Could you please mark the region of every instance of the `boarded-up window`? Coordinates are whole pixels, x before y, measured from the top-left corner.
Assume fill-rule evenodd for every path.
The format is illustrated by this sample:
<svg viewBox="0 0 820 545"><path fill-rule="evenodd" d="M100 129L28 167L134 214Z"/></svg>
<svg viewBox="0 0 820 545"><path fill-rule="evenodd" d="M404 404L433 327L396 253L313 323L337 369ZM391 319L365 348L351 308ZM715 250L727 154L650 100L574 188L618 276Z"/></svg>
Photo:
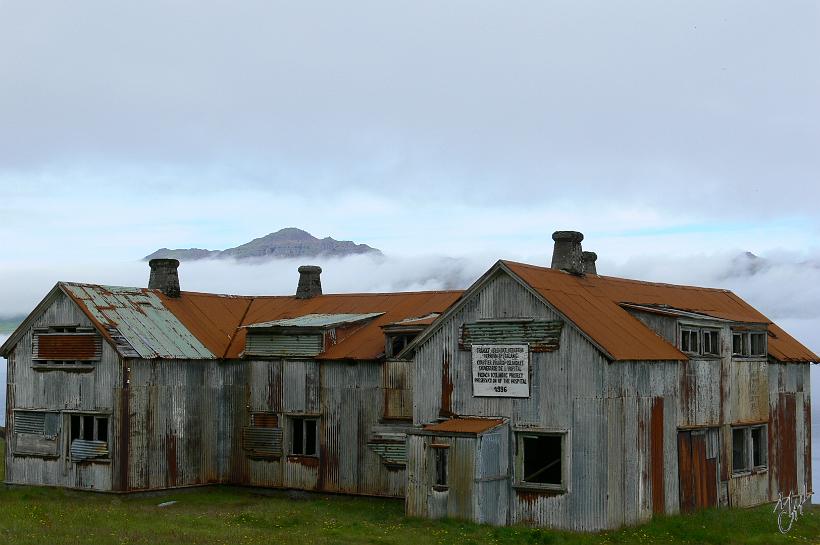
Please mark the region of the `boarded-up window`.
<svg viewBox="0 0 820 545"><path fill-rule="evenodd" d="M517 436L517 455L516 464L517 476L516 481L519 486L552 489L565 489L565 477L566 461L565 440L566 434L560 433L541 433L519 432Z"/></svg>
<svg viewBox="0 0 820 545"><path fill-rule="evenodd" d="M102 348L101 337L93 329L68 326L54 326L47 328L35 328L33 338L32 359L35 363L62 364L73 364L100 361Z"/></svg>
<svg viewBox="0 0 820 545"><path fill-rule="evenodd" d="M260 413L251 413L250 420L250 425L243 428L242 442L244 450L248 453L248 456L255 458L279 458L282 453L282 442L283 434L278 422L278 416L275 414L258 412Z"/></svg>
<svg viewBox="0 0 820 545"><path fill-rule="evenodd" d="M45 456L58 456L58 438L61 427L61 421L60 414L56 412L36 411L14 411L14 417L13 428L14 434L11 439L13 443L13 453L20 455Z"/></svg>
<svg viewBox="0 0 820 545"><path fill-rule="evenodd" d="M460 329L459 348L465 350L470 350L473 344L527 344L531 352L550 352L558 349L563 322L531 319L523 319L519 320L497 320L463 324Z"/></svg>
<svg viewBox="0 0 820 545"><path fill-rule="evenodd" d="M270 357L312 357L323 351L323 337L321 333L292 333L248 332L244 352L245 356Z"/></svg>
<svg viewBox="0 0 820 545"><path fill-rule="evenodd" d="M109 420L108 416L88 414L72 414L70 418L69 439L69 453L72 461L84 461L98 459L107 459L109 455Z"/></svg>
<svg viewBox="0 0 820 545"><path fill-rule="evenodd" d="M408 420L412 419L413 402L412 395L412 388L410 374L410 362L406 361L389 360L384 362L382 369L383 374L384 404L383 416L385 419Z"/></svg>
<svg viewBox="0 0 820 545"><path fill-rule="evenodd" d="M407 460L406 433L399 433L384 432L375 434L367 443L368 447L376 453L381 458L384 465L390 467L402 467L406 466Z"/></svg>

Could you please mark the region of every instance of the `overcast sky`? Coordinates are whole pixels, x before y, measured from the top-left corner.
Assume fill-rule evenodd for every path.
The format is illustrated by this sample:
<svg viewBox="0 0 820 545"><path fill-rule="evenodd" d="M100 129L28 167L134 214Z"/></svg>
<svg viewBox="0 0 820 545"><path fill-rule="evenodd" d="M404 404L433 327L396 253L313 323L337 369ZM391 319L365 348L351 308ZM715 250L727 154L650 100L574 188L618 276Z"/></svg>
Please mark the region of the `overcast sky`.
<svg viewBox="0 0 820 545"><path fill-rule="evenodd" d="M382 248L386 259L325 262L325 285L336 291L465 287L498 257L548 264L554 229L575 229L586 233L585 246L599 253L602 272L650 279L727 286L788 327L815 351L820 350L820 222L816 211L820 195L820 69L820 2L756 1L605 2L357 1L337 2L63 1L0 2L0 317L28 312L57 279L143 285L148 273L138 259L162 246L224 249L287 226ZM182 288L227 292L290 293L295 285L294 262L252 268L218 264L185 265ZM733 274L733 257L745 250L769 258L769 268L757 275Z"/></svg>

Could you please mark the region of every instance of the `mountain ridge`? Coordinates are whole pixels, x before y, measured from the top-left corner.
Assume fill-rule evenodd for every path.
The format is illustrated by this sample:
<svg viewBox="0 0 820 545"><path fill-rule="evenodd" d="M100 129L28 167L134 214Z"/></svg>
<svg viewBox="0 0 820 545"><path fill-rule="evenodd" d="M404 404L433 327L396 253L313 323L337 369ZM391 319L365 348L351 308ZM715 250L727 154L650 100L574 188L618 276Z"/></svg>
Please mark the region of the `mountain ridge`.
<svg viewBox="0 0 820 545"><path fill-rule="evenodd" d="M143 258L145 261L157 258L173 258L182 261L192 261L204 259L220 259L229 258L237 260L256 260L279 259L323 256L332 257L342 257L359 254L371 254L382 255L381 251L367 245L344 240L338 240L328 237L320 239L301 229L293 227L287 227L231 248L220 250L212 250L199 248L177 249L161 248Z"/></svg>

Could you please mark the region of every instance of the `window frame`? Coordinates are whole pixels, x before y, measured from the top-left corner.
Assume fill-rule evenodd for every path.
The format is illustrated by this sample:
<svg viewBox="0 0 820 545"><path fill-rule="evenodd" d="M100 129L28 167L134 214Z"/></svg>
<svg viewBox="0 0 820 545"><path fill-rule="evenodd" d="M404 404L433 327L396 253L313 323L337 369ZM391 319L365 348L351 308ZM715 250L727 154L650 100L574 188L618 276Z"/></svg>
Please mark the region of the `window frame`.
<svg viewBox="0 0 820 545"><path fill-rule="evenodd" d="M736 330L732 329L732 358L754 358L756 359L768 357L768 330ZM763 342L760 351L754 351L754 338L761 338ZM735 339L740 337L740 352L736 351Z"/></svg>
<svg viewBox="0 0 820 545"><path fill-rule="evenodd" d="M320 417L315 415L293 414L288 416L288 456L315 458L320 458ZM314 453L310 454L304 453L307 449L307 443L306 422L311 421L315 423L314 432ZM296 452L295 447L296 432L297 426L301 426L301 452Z"/></svg>
<svg viewBox="0 0 820 545"><path fill-rule="evenodd" d="M731 471L733 477L741 476L765 472L768 470L769 463L768 454L768 423L756 423L758 424L740 425L731 425L732 443ZM744 466L739 468L735 468L735 437L738 432L742 434L743 448L743 456L745 460ZM759 449L755 449L755 445L753 436L755 431L760 431ZM755 458L756 454L760 454L761 464L755 464Z"/></svg>
<svg viewBox="0 0 820 545"><path fill-rule="evenodd" d="M112 415L108 413L73 411L65 411L65 415L67 419L66 446L66 459L75 463L104 462L106 463L111 461L111 439ZM71 447L73 442L78 439L85 441L106 442L106 453L105 457L84 458L74 458L71 453ZM84 436L86 418L92 418L94 430L92 433L94 439L85 439ZM73 417L79 418L80 428L78 437L73 437ZM102 418L106 420L105 431L105 439L99 439L99 433L100 429L99 422Z"/></svg>
<svg viewBox="0 0 820 545"><path fill-rule="evenodd" d="M514 430L515 440L515 457L514 488L541 491L548 491L565 493L570 491L571 459L571 435L570 430L562 429L533 429L519 428ZM525 451L524 440L529 437L540 437L543 436L560 437L561 451L560 455L561 463L561 483L541 483L524 481Z"/></svg>
<svg viewBox="0 0 820 545"><path fill-rule="evenodd" d="M432 452L432 462L430 466L433 470L432 479L432 489L436 491L444 491L449 490L449 451L450 445L442 443L433 443L429 445Z"/></svg>
<svg viewBox="0 0 820 545"><path fill-rule="evenodd" d="M717 327L698 325L687 323L681 323L678 328L678 349L685 354L692 356L696 356L707 359L721 357L722 343L721 329ZM707 343L709 346L709 352L705 351ZM693 350L692 345L693 339L696 346ZM707 337L709 340L708 344L706 341Z"/></svg>

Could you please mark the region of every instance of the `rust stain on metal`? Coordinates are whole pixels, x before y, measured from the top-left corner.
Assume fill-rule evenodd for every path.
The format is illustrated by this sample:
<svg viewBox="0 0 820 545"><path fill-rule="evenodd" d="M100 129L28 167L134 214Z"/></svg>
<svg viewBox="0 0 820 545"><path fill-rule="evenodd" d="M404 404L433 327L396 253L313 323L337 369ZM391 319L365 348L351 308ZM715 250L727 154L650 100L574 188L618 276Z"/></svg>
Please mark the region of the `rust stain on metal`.
<svg viewBox="0 0 820 545"><path fill-rule="evenodd" d="M129 468L130 462L129 458L130 442L130 374L127 360L122 360L122 381L120 397L120 412L118 425L120 430L118 447L119 479L119 490L125 491L130 489L129 476Z"/></svg>
<svg viewBox="0 0 820 545"><path fill-rule="evenodd" d="M177 454L177 437L175 433L166 433L165 441L166 447L167 484L169 487L176 486L178 481Z"/></svg>
<svg viewBox="0 0 820 545"><path fill-rule="evenodd" d="M476 434L485 432L503 423L504 419L476 418L455 418L436 424L427 425L423 428L428 431L466 433L472 433ZM429 445L434 448L437 445Z"/></svg>
<svg viewBox="0 0 820 545"><path fill-rule="evenodd" d="M55 334L38 335L38 356L40 359L55 360L88 360L95 359L98 351L97 334L78 335L74 334L61 335Z"/></svg>
<svg viewBox="0 0 820 545"><path fill-rule="evenodd" d="M287 458L288 461L307 467L319 467L319 458L311 456L289 455Z"/></svg>
<svg viewBox="0 0 820 545"><path fill-rule="evenodd" d="M778 489L782 494L793 493L797 490L796 443L796 406L794 394L780 394L776 411L778 424L776 431L775 429L776 439L775 452L777 453Z"/></svg>
<svg viewBox="0 0 820 545"><path fill-rule="evenodd" d="M452 397L454 386L450 374L450 355L449 351L445 351L442 367L441 394L441 404L439 414L441 416L448 417L455 416L451 409Z"/></svg>
<svg viewBox="0 0 820 545"><path fill-rule="evenodd" d="M652 404L650 422L651 480L652 499L653 513L661 514L665 512L664 456L664 435L663 431L664 413L664 397L655 397Z"/></svg>

